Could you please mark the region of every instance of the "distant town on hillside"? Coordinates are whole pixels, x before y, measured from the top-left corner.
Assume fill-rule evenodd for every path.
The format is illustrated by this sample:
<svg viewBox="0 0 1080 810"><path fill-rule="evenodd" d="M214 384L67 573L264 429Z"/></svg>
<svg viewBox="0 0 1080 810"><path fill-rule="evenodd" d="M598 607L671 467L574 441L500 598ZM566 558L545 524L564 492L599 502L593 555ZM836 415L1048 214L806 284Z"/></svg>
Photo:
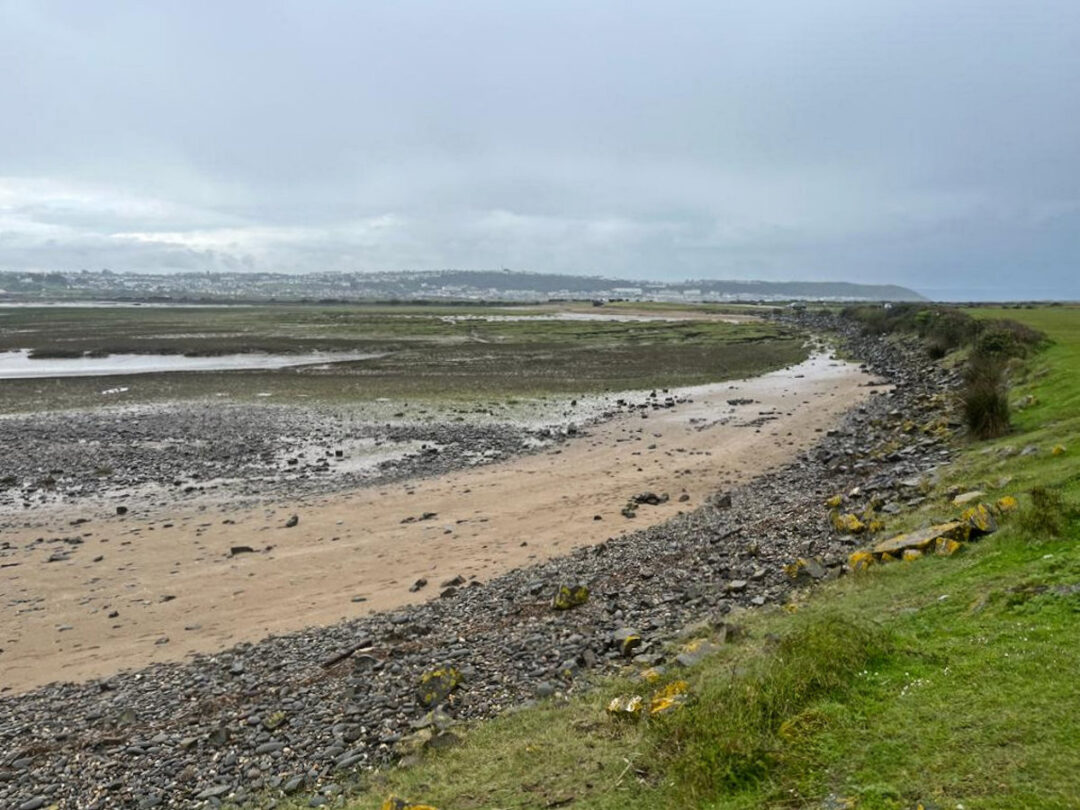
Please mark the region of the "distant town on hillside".
<svg viewBox="0 0 1080 810"><path fill-rule="evenodd" d="M915 291L901 286L843 282L724 280L691 280L679 282L646 281L499 270L491 271L466 271L462 270L292 274L195 272L162 274L128 273L104 269L63 272L26 272L0 271L0 300L17 301L51 300L154 301L333 301L408 300L538 302L556 299L734 302L804 300L831 301L910 301L926 299Z"/></svg>

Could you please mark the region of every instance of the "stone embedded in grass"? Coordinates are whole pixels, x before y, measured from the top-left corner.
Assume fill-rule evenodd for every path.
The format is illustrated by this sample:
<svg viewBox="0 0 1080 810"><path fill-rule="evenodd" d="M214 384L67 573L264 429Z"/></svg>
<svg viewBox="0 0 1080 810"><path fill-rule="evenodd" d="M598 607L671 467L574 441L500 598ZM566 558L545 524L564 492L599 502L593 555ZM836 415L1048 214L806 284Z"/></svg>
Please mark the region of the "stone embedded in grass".
<svg viewBox="0 0 1080 810"><path fill-rule="evenodd" d="M617 696L610 701L606 709L609 714L617 718L624 719L636 719L641 716L644 706L644 699L639 695L632 695L628 696Z"/></svg>
<svg viewBox="0 0 1080 810"><path fill-rule="evenodd" d="M904 550L902 554L902 560L908 562L920 559L923 555L923 552L917 549L908 548Z"/></svg>
<svg viewBox="0 0 1080 810"><path fill-rule="evenodd" d="M925 551L941 538L951 539L961 543L967 540L970 532L970 526L964 521L953 521L947 523L935 525L928 528L913 532L901 534L880 542L873 546L870 551L883 562L887 562L886 555L891 559L897 559L905 549L913 549L921 551Z"/></svg>
<svg viewBox="0 0 1080 810"><path fill-rule="evenodd" d="M961 506L983 497L986 494L981 490L971 490L955 496L952 501L953 505L957 506Z"/></svg>
<svg viewBox="0 0 1080 810"><path fill-rule="evenodd" d="M1059 456L1065 454L1066 450L1065 446L1059 444L1054 446L1051 451L1053 456Z"/></svg>
<svg viewBox="0 0 1080 810"><path fill-rule="evenodd" d="M670 683L652 695L649 704L649 715L654 716L669 713L685 704L689 696L689 684L681 679Z"/></svg>
<svg viewBox="0 0 1080 810"><path fill-rule="evenodd" d="M426 706L433 706L445 702L462 681L461 673L453 667L441 667L427 672L422 675L419 682L418 695L420 702Z"/></svg>
<svg viewBox="0 0 1080 810"><path fill-rule="evenodd" d="M961 516L961 520L969 526L972 535L979 536L994 533L997 529L997 522L991 509L983 503L979 503L965 510Z"/></svg>
<svg viewBox="0 0 1080 810"><path fill-rule="evenodd" d="M1008 514L1017 511L1019 507L1019 501L1013 496L1007 495L998 499L995 505L998 511L1002 514Z"/></svg>
<svg viewBox="0 0 1080 810"><path fill-rule="evenodd" d="M938 538L935 542L935 553L941 556L950 556L962 548L962 544L953 539L944 537Z"/></svg>
<svg viewBox="0 0 1080 810"><path fill-rule="evenodd" d="M694 666L710 654L718 650L720 648L707 639L695 639L682 647L682 651L675 657L674 663L683 667L689 667Z"/></svg>
<svg viewBox="0 0 1080 810"><path fill-rule="evenodd" d="M822 563L817 558L800 558L796 562L784 565L784 572L790 579L796 582L810 582L823 579L827 576L828 571Z"/></svg>
<svg viewBox="0 0 1080 810"><path fill-rule="evenodd" d="M425 804L413 803L394 796L389 796L382 804L380 810L437 810L434 806Z"/></svg>
<svg viewBox="0 0 1080 810"><path fill-rule="evenodd" d="M655 666L645 670L640 673L640 678L646 682L653 683L659 680L664 675L666 671L663 666Z"/></svg>
<svg viewBox="0 0 1080 810"><path fill-rule="evenodd" d="M584 604L588 601L589 595L589 588L584 585L560 585L552 601L552 607L557 610L567 610Z"/></svg>

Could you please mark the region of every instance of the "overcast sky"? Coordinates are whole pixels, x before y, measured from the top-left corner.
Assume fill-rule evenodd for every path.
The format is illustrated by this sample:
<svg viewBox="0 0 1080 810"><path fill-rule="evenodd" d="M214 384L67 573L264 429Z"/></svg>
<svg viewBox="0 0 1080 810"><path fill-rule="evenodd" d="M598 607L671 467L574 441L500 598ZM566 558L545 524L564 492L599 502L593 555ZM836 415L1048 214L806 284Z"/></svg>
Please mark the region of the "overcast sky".
<svg viewBox="0 0 1080 810"><path fill-rule="evenodd" d="M0 269L245 270L275 271L509 268L641 278L835 279L902 283L937 297L1080 297L1080 2L1076 0L803 0L404 2L0 0Z"/></svg>

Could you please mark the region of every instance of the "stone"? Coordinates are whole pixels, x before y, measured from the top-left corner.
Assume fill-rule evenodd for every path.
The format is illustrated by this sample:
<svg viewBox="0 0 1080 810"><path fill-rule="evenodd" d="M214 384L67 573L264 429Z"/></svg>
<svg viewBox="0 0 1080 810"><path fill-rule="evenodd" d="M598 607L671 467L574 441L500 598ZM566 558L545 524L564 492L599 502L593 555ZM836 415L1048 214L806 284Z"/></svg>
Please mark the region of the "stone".
<svg viewBox="0 0 1080 810"><path fill-rule="evenodd" d="M689 667L694 666L710 654L720 649L710 641L706 639L696 639L683 646L681 652L674 658L674 663L682 667Z"/></svg>
<svg viewBox="0 0 1080 810"><path fill-rule="evenodd" d="M462 681L461 673L453 667L442 667L425 672L421 677L418 686L418 696L421 703L425 706L434 706L447 700L453 691L457 689Z"/></svg>
<svg viewBox="0 0 1080 810"><path fill-rule="evenodd" d="M382 804L380 810L438 810L430 805L409 802L400 798L393 796L389 796Z"/></svg>
<svg viewBox="0 0 1080 810"><path fill-rule="evenodd" d="M970 534L977 537L993 533L997 530L997 522L991 509L982 502L967 509L962 513L961 518L970 528Z"/></svg>
<svg viewBox="0 0 1080 810"><path fill-rule="evenodd" d="M1065 446L1058 444L1053 447L1051 451L1053 456L1059 456L1065 454L1066 450Z"/></svg>
<svg viewBox="0 0 1080 810"><path fill-rule="evenodd" d="M955 496L952 501L953 505L957 506L961 506L985 496L985 493L981 490L971 490Z"/></svg>
<svg viewBox="0 0 1080 810"><path fill-rule="evenodd" d="M638 695L632 695L628 696L617 696L610 701L606 708L608 714L621 719L636 719L640 717L644 708L644 700L642 696Z"/></svg>
<svg viewBox="0 0 1080 810"><path fill-rule="evenodd" d="M866 530L866 525L858 516L852 513L840 513L836 511L831 513L830 518L833 527L838 533L859 534Z"/></svg>
<svg viewBox="0 0 1080 810"><path fill-rule="evenodd" d="M874 562L874 556L870 551L862 550L851 553L848 559L848 565L853 572L859 572L866 571Z"/></svg>
<svg viewBox="0 0 1080 810"><path fill-rule="evenodd" d="M962 544L951 538L944 537L938 538L935 542L935 553L941 556L951 556L962 548Z"/></svg>
<svg viewBox="0 0 1080 810"><path fill-rule="evenodd" d="M728 509L732 507L732 496L727 492L714 494L708 498L708 504L716 509Z"/></svg>
<svg viewBox="0 0 1080 810"><path fill-rule="evenodd" d="M203 800L222 797L229 793L232 788L228 785L215 785L205 789L195 796L197 800Z"/></svg>
<svg viewBox="0 0 1080 810"><path fill-rule="evenodd" d="M417 592L425 587L428 583L427 578L418 578L409 589L410 592Z"/></svg>
<svg viewBox="0 0 1080 810"><path fill-rule="evenodd" d="M648 491L634 495L633 502L637 504L657 505L666 502L668 499L668 494L658 495L650 491Z"/></svg>
<svg viewBox="0 0 1080 810"><path fill-rule="evenodd" d="M888 562L884 555L888 555L893 559L897 559L904 550L909 548L924 551L933 545L940 538L952 539L958 542L967 541L970 529L968 525L960 520L947 523L935 525L928 528L908 533L901 534L879 542L871 548L871 552L884 562Z"/></svg>
<svg viewBox="0 0 1080 810"><path fill-rule="evenodd" d="M909 562L919 559L923 556L923 552L917 549L909 548L903 551L901 559Z"/></svg>
<svg viewBox="0 0 1080 810"><path fill-rule="evenodd" d="M557 610L567 610L584 604L588 601L589 595L589 590L587 586L578 584L580 585L560 585L552 601L552 607Z"/></svg>
<svg viewBox="0 0 1080 810"><path fill-rule="evenodd" d="M689 684L681 679L670 683L653 694L650 699L648 711L650 716L655 716L669 713L679 708L685 704L689 695Z"/></svg>
<svg viewBox="0 0 1080 810"><path fill-rule="evenodd" d="M298 525L299 521L299 516L295 514L290 516L284 524L285 528L292 528Z"/></svg>
<svg viewBox="0 0 1080 810"><path fill-rule="evenodd" d="M238 545L230 547L230 556L236 556L241 554L252 553L255 551L251 546L243 545Z"/></svg>
<svg viewBox="0 0 1080 810"><path fill-rule="evenodd" d="M634 652L644 642L639 632L633 628L624 627L617 630L613 633L612 639L613 643L624 657L630 657Z"/></svg>
<svg viewBox="0 0 1080 810"><path fill-rule="evenodd" d="M800 558L795 562L784 566L784 572L790 579L796 582L806 582L824 579L827 575L828 571L820 561L815 558Z"/></svg>
<svg viewBox="0 0 1080 810"><path fill-rule="evenodd" d="M995 504L998 511L1003 514L1007 514L1012 513L1018 510L1019 506L1018 500L1013 496L1007 495L998 499Z"/></svg>

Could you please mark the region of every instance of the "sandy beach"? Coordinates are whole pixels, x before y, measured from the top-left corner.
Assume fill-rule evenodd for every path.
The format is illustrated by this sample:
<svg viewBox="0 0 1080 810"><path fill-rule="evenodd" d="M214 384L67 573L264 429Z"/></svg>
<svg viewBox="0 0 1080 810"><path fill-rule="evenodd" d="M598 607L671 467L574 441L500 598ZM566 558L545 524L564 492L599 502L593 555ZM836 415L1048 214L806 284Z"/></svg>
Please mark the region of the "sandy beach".
<svg viewBox="0 0 1080 810"><path fill-rule="evenodd" d="M678 512L699 507L708 496L791 460L847 409L871 394L870 377L854 366L818 354L802 364L748 380L725 382L671 392L690 399L674 407L621 415L591 427L558 449L432 478L233 511L181 506L166 513L142 513L136 505L124 516L100 514L73 530L70 514L58 509L51 529L56 536L78 535L82 541L72 558L47 563L51 549L33 541L49 533L41 529L5 533L4 542L21 550L0 573L0 594L6 607L0 619L0 684L16 692L59 680L84 680L283 633L434 598L455 577L479 580L664 520ZM620 514L628 499L647 491L669 496L664 503L639 506L633 519Z"/></svg>

